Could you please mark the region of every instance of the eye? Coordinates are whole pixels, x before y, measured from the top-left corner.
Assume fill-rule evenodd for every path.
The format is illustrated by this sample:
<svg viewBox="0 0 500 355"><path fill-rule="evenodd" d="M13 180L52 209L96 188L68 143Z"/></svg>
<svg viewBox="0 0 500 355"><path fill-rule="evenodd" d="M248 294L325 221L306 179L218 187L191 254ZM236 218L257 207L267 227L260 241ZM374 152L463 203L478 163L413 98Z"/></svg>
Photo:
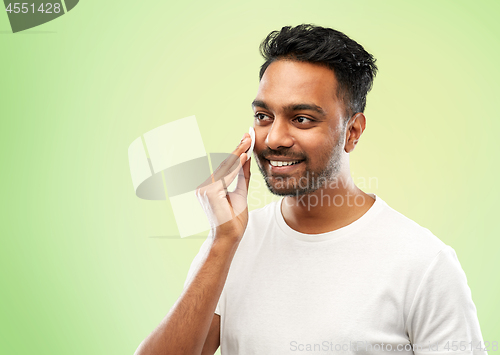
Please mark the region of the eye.
<svg viewBox="0 0 500 355"><path fill-rule="evenodd" d="M314 122L313 120L304 116L299 116L295 118L295 121L299 123L300 124L305 124Z"/></svg>
<svg viewBox="0 0 500 355"><path fill-rule="evenodd" d="M253 116L259 121L269 121L270 119L270 117L269 116L262 113L257 113Z"/></svg>

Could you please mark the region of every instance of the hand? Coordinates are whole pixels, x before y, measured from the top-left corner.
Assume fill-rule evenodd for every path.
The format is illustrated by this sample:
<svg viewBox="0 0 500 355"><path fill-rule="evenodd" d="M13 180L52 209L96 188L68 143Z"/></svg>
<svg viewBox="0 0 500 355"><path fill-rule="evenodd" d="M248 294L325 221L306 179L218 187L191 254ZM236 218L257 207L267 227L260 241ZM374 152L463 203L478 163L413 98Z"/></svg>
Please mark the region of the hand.
<svg viewBox="0 0 500 355"><path fill-rule="evenodd" d="M241 239L248 223L248 213L247 198L250 176L250 163L251 159L247 159L246 151L250 148L251 142L250 134L246 133L240 143L230 156L224 160L221 164L207 180L197 188L196 195L207 216L214 236L223 235L238 241ZM237 176L238 177L236 189L232 192L228 192L227 188Z"/></svg>

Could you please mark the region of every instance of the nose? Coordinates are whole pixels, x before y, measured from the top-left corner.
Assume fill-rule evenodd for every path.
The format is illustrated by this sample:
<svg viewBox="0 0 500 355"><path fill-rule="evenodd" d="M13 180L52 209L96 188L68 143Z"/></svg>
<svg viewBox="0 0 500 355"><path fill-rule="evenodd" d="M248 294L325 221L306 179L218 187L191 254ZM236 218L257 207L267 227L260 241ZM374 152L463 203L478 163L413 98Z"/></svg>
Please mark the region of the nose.
<svg viewBox="0 0 500 355"><path fill-rule="evenodd" d="M290 148L293 144L293 139L289 131L288 122L284 119L275 118L272 124L269 129L265 142L270 149L277 150L280 148Z"/></svg>

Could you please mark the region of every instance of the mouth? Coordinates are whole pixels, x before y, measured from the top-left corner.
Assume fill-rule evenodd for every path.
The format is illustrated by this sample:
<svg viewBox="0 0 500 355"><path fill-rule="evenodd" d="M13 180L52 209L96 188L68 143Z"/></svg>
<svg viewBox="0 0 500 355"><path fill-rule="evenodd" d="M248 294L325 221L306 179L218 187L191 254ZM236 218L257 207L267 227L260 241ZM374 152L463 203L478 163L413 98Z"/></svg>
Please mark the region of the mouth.
<svg viewBox="0 0 500 355"><path fill-rule="evenodd" d="M297 169L304 161L305 160L271 160L265 159L270 168L272 172L281 173L288 173L293 171Z"/></svg>

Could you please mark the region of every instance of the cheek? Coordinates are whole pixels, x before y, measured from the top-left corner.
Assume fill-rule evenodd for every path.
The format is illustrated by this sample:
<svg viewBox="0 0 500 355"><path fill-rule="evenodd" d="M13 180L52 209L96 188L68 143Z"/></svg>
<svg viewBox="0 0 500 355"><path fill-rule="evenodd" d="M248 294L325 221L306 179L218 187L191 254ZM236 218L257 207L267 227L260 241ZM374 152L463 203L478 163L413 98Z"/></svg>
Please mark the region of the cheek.
<svg viewBox="0 0 500 355"><path fill-rule="evenodd" d="M266 148L265 140L266 138L266 133L261 130L261 132L258 132L256 129L255 134L255 140L254 151L258 153L259 153Z"/></svg>
<svg viewBox="0 0 500 355"><path fill-rule="evenodd" d="M308 153L308 154L312 159L316 155L322 155L326 152L330 151L334 145L335 141L333 133L327 132L321 134L313 134L306 136L302 137L299 143L302 150Z"/></svg>
<svg viewBox="0 0 500 355"><path fill-rule="evenodd" d="M335 138L330 135L325 135L321 136L317 136L303 143L302 147L303 151L308 155L309 164L314 166L319 165L323 166L326 162L330 160L336 148L336 142Z"/></svg>

